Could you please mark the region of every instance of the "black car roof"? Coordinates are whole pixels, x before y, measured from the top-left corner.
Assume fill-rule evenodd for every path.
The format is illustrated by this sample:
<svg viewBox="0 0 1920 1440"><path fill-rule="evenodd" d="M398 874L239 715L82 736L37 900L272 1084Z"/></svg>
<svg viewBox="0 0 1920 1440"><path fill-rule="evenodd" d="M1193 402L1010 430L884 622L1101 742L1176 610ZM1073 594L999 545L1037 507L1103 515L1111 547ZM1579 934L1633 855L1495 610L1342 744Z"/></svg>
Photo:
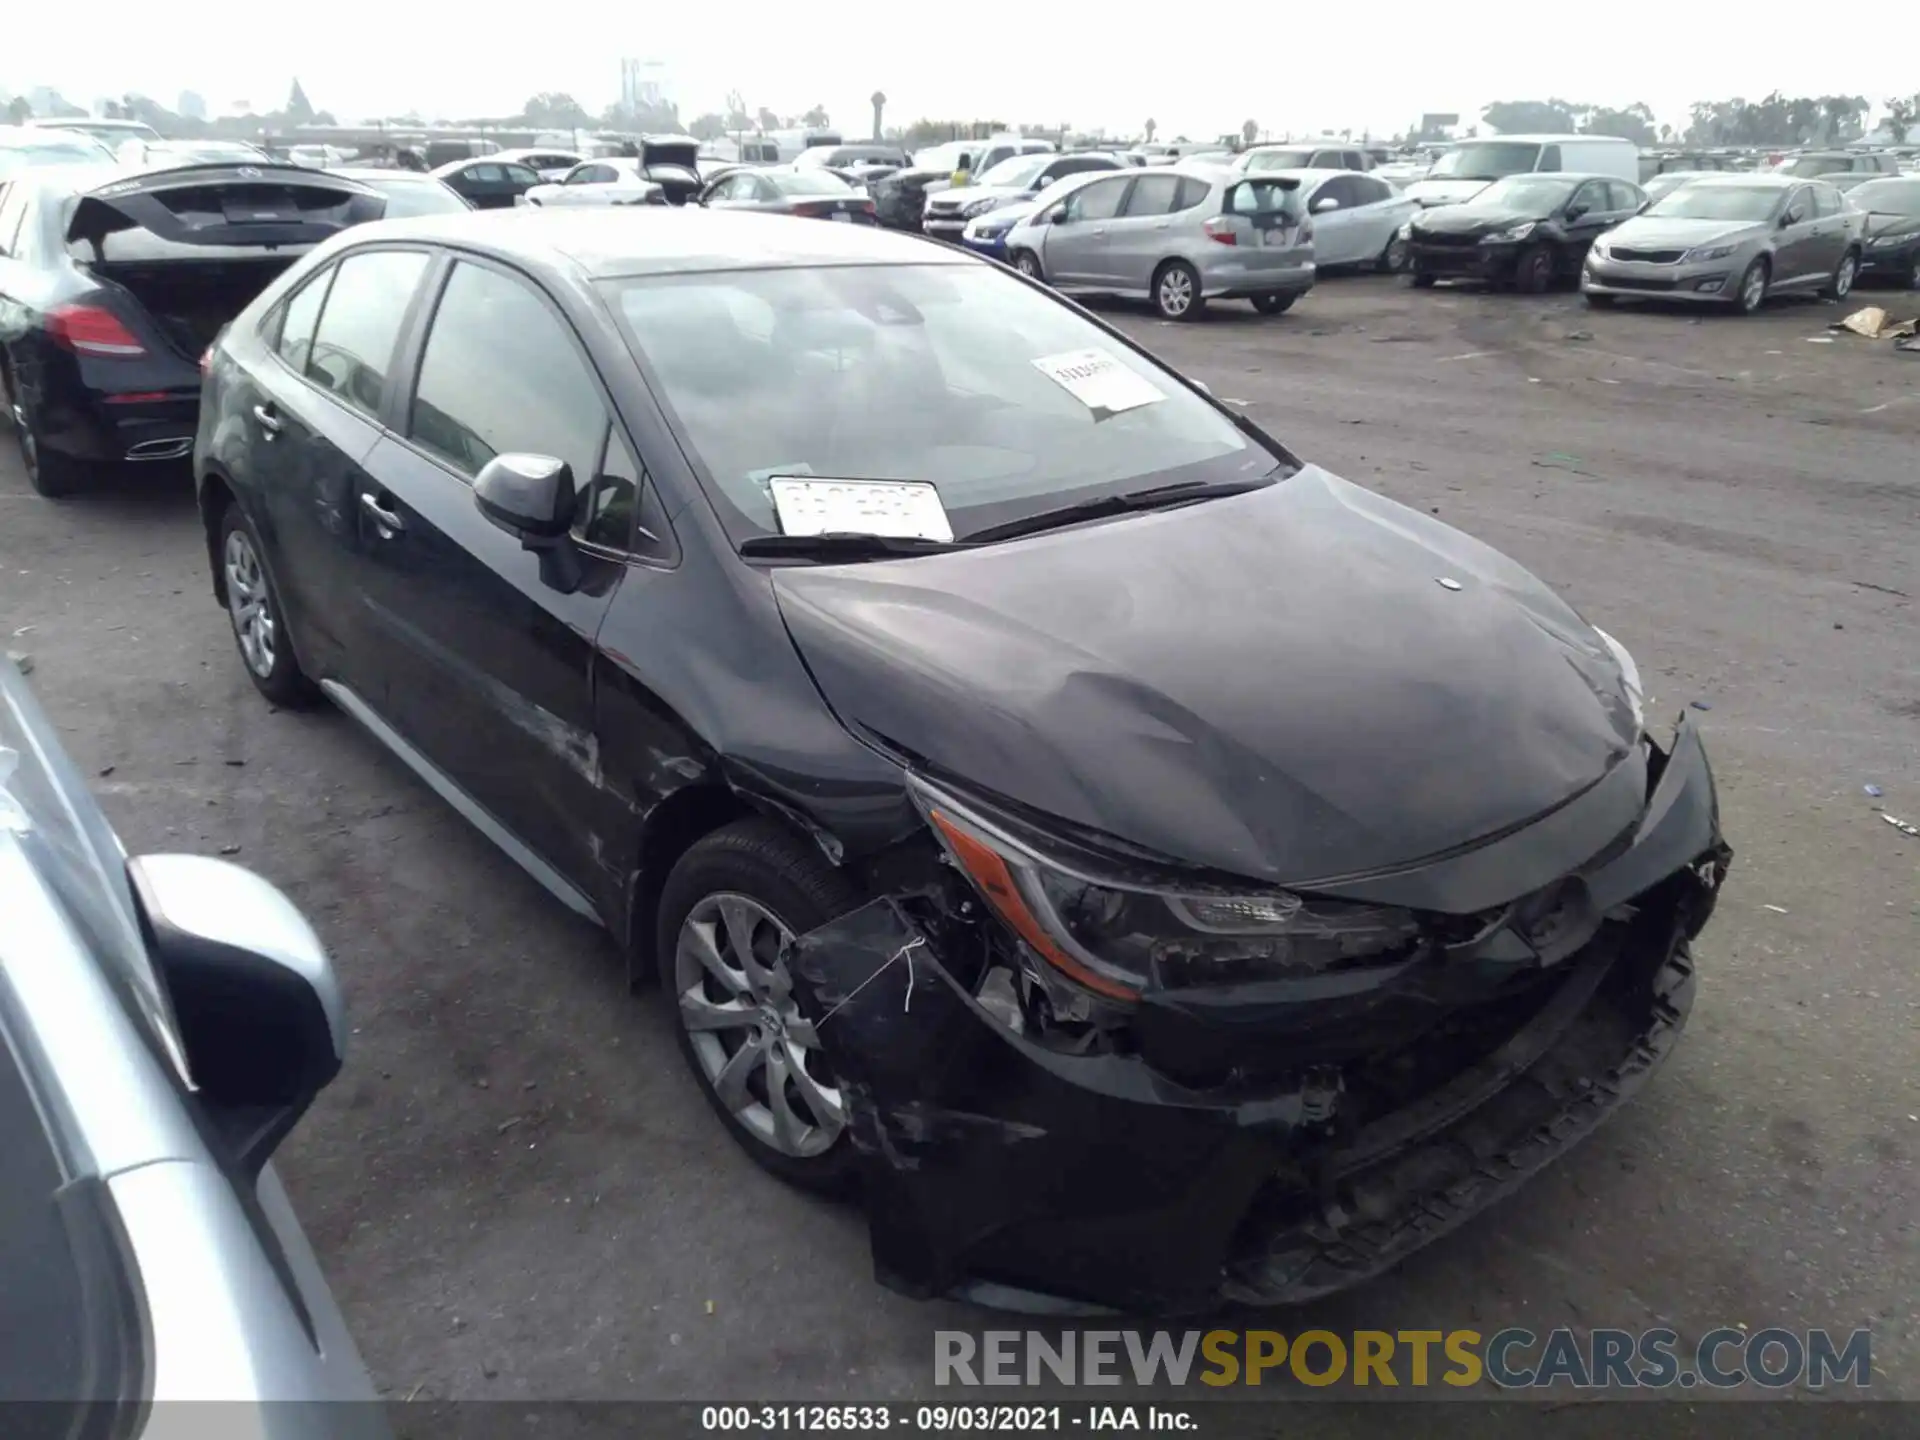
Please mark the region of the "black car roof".
<svg viewBox="0 0 1920 1440"><path fill-rule="evenodd" d="M354 240L413 241L452 246L536 267L571 267L591 279L687 273L713 270L904 264L979 264L974 258L930 241L873 227L680 207L565 208L526 207L507 211L383 220L354 229Z"/></svg>

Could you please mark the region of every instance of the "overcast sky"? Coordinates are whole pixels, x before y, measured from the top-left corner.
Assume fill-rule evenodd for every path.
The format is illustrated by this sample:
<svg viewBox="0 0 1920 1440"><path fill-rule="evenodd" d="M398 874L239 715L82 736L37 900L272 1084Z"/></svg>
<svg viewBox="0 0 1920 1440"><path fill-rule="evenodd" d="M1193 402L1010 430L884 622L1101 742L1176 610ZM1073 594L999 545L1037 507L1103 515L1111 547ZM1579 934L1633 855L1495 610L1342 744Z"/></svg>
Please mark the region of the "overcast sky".
<svg viewBox="0 0 1920 1440"><path fill-rule="evenodd" d="M1703 11L1674 13L1701 26L1693 42L1676 30L1664 40L1624 11L1489 0L1460 15L1401 0L1228 12L1157 3L924 10L868 0L809 6L760 0L654 6L586 0L546 7L457 7L417 0L336 0L322 7L211 0L172 10L126 0L94 0L79 32L70 6L21 0L0 23L0 85L16 92L49 84L80 104L134 89L171 106L182 89L199 91L216 113L236 101L277 109L297 74L314 105L352 119L409 110L460 116L513 113L535 91L568 91L593 112L618 99L620 56L662 61L666 90L688 120L738 88L749 107L797 114L818 102L845 132L865 131L875 87L889 95L888 122L976 117L1136 132L1150 114L1164 133L1212 138L1254 118L1264 130L1401 130L1425 111L1458 111L1465 120L1490 100L1547 98L1621 105L1645 100L1665 122L1683 123L1690 101L1736 95L1858 93L1878 102L1920 88L1908 46L1787 42L1778 24L1730 24Z"/></svg>

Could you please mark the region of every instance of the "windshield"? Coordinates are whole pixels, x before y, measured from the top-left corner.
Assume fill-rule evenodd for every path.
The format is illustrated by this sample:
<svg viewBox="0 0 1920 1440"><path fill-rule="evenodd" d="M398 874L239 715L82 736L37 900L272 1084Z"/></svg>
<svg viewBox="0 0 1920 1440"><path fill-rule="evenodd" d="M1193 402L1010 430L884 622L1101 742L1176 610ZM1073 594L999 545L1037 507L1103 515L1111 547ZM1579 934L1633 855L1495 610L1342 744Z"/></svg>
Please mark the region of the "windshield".
<svg viewBox="0 0 1920 1440"><path fill-rule="evenodd" d="M428 179L399 180L382 177L367 176L358 178L387 197L385 218L393 219L458 212L472 208L463 198L439 181Z"/></svg>
<svg viewBox="0 0 1920 1440"><path fill-rule="evenodd" d="M1469 207L1528 211L1534 213L1545 214L1560 206L1570 195L1579 181L1552 176L1523 175L1502 180L1488 186L1464 204Z"/></svg>
<svg viewBox="0 0 1920 1440"><path fill-rule="evenodd" d="M1647 181L1643 188L1651 200L1659 200L1682 186L1702 177L1699 173L1679 172L1664 172Z"/></svg>
<svg viewBox="0 0 1920 1440"><path fill-rule="evenodd" d="M1479 180L1490 181L1533 171L1539 158L1540 147L1537 143L1493 141L1463 144L1445 153L1436 161L1427 179Z"/></svg>
<svg viewBox="0 0 1920 1440"><path fill-rule="evenodd" d="M1649 217L1700 219L1758 223L1768 220L1774 213L1786 191L1780 186L1750 185L1731 185L1697 182L1676 189L1643 212Z"/></svg>
<svg viewBox="0 0 1920 1440"><path fill-rule="evenodd" d="M769 482L778 475L931 481L961 534L1083 498L1164 481L1249 479L1270 473L1278 457L1254 446L1227 416L1171 376L1065 306L987 266L939 265L756 269L603 282L633 350L644 359L717 506L736 538L779 532ZM1104 368L1114 388L1136 392L1110 409L1097 409L1098 393L1071 390L1073 364Z"/></svg>
<svg viewBox="0 0 1920 1440"><path fill-rule="evenodd" d="M1879 214L1920 217L1920 178L1890 178L1868 181L1856 187L1848 196L1849 203L1856 208Z"/></svg>
<svg viewBox="0 0 1920 1440"><path fill-rule="evenodd" d="M837 196L856 193L853 188L837 176L825 171L802 172L790 171L786 172L768 172L766 177L782 194L791 195Z"/></svg>
<svg viewBox="0 0 1920 1440"><path fill-rule="evenodd" d="M1851 163L1846 156L1797 156L1784 161L1774 170L1775 174L1800 178L1810 178L1850 170Z"/></svg>
<svg viewBox="0 0 1920 1440"><path fill-rule="evenodd" d="M1263 149L1250 152L1245 160L1245 168L1250 172L1309 168L1314 151L1307 149Z"/></svg>
<svg viewBox="0 0 1920 1440"><path fill-rule="evenodd" d="M17 169L53 167L86 164L115 164L113 155L102 147L82 137L58 138L34 138L21 142L10 137L0 140L0 177Z"/></svg>
<svg viewBox="0 0 1920 1440"><path fill-rule="evenodd" d="M974 183L980 186L994 186L1017 189L1024 189L1040 175L1055 158L1050 155L1018 156L1005 160L975 178Z"/></svg>

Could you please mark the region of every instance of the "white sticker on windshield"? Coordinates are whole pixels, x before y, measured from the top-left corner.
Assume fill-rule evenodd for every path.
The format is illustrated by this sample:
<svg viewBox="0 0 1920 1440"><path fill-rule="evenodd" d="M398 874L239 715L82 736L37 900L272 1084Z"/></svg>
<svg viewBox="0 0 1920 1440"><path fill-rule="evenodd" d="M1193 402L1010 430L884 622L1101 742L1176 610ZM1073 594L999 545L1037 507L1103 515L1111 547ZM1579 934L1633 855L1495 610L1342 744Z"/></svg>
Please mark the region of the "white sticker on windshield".
<svg viewBox="0 0 1920 1440"><path fill-rule="evenodd" d="M781 531L788 535L814 535L830 533L855 533L950 542L955 536L936 487L930 482L834 479L775 476L768 481Z"/></svg>
<svg viewBox="0 0 1920 1440"><path fill-rule="evenodd" d="M1039 370L1064 388L1090 410L1098 420L1165 399L1165 393L1146 379L1122 364L1111 355L1098 349L1086 349L1037 359L1032 362Z"/></svg>

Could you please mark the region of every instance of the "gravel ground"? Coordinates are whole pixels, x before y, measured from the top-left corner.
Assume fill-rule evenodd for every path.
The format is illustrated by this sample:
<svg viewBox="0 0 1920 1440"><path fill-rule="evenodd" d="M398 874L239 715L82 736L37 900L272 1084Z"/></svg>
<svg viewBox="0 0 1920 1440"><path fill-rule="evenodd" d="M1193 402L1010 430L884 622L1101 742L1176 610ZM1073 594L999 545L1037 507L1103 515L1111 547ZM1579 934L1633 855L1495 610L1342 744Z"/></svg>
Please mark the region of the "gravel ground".
<svg viewBox="0 0 1920 1440"><path fill-rule="evenodd" d="M1819 345L1834 307L1784 304L1753 320L1638 311L1587 313L1575 299L1422 292L1364 277L1327 281L1288 316L1262 321L1237 304L1180 327L1116 306L1109 317L1317 462L1476 533L1525 562L1636 651L1661 715L1700 701L1736 866L1700 952L1702 987L1690 1031L1661 1077L1601 1134L1512 1200L1363 1291L1267 1322L1288 1330L1671 1324L1687 1337L1718 1325L1873 1327L1877 1393L1920 1399L1918 1210L1920 845L1883 822L1877 808L1920 822L1920 463L1920 360L1847 336ZM37 663L32 679L131 849L238 850L302 904L334 951L357 1027L348 1070L285 1148L280 1166L377 1379L391 1394L431 1398L907 1398L930 1388L933 1328L990 1325L980 1311L906 1301L874 1285L858 1215L785 1192L735 1150L693 1089L654 996L629 997L610 951L339 715L270 713L249 686L213 603L186 478L149 470L102 494L55 506L29 494L9 445L0 459L0 624Z"/></svg>

